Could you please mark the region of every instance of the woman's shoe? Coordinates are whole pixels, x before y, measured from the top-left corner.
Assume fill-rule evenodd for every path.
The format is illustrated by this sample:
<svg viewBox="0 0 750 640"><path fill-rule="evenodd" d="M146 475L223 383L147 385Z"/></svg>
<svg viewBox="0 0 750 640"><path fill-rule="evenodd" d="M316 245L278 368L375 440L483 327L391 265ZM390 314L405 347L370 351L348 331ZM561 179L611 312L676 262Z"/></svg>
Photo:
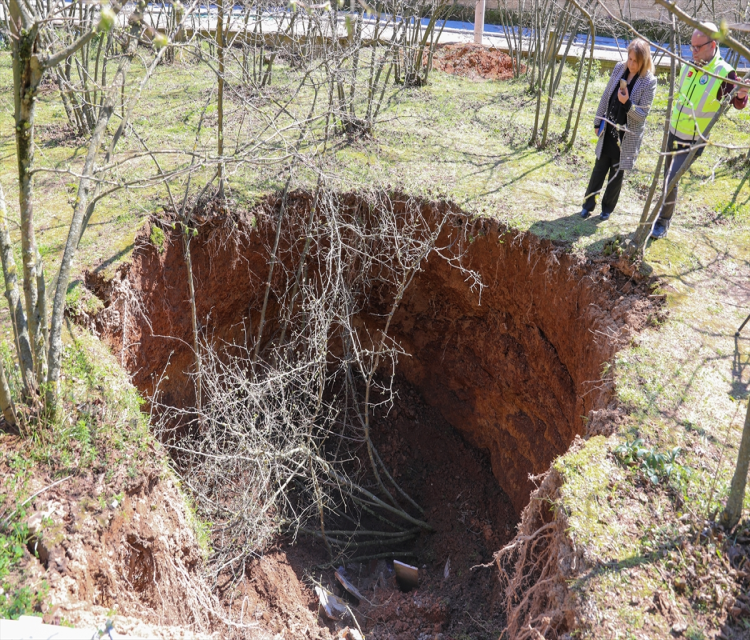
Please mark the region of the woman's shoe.
<svg viewBox="0 0 750 640"><path fill-rule="evenodd" d="M582 219L584 219L588 218L591 214L591 212L585 208L583 208L579 214Z"/></svg>
<svg viewBox="0 0 750 640"><path fill-rule="evenodd" d="M599 217L601 221L605 221L608 220L611 214L611 212L606 212L602 211Z"/></svg>

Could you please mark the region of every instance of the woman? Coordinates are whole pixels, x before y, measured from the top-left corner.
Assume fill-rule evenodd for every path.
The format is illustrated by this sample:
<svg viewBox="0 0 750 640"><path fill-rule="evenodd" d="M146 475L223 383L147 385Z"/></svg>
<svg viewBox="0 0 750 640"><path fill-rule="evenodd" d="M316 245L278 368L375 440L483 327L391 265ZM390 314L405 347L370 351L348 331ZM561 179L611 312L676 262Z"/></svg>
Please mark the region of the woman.
<svg viewBox="0 0 750 640"><path fill-rule="evenodd" d="M620 194L624 171L632 170L636 161L643 135L645 120L649 112L654 96L657 82L649 46L643 39L635 39L628 47L628 60L616 65L600 101L594 124L595 130L599 136L596 151L597 159L593 169L580 216L585 219L590 216L595 207L597 193L601 191L608 172L609 177L602 201L601 220L607 220L615 208Z"/></svg>

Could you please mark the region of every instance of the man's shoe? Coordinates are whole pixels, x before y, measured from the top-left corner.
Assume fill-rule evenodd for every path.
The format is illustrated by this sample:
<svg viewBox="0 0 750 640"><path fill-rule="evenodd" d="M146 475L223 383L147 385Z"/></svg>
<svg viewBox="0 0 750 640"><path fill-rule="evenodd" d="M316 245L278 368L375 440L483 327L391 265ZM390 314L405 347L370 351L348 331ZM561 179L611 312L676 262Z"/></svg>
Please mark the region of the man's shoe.
<svg viewBox="0 0 750 640"><path fill-rule="evenodd" d="M582 219L584 219L588 218L591 214L591 212L585 208L583 208L579 214Z"/></svg>
<svg viewBox="0 0 750 640"><path fill-rule="evenodd" d="M599 217L601 221L605 221L608 220L611 214L611 212L606 212L602 211Z"/></svg>
<svg viewBox="0 0 750 640"><path fill-rule="evenodd" d="M668 227L668 222L666 225L662 220L657 220L651 233L651 237L655 239L659 239L667 237Z"/></svg>

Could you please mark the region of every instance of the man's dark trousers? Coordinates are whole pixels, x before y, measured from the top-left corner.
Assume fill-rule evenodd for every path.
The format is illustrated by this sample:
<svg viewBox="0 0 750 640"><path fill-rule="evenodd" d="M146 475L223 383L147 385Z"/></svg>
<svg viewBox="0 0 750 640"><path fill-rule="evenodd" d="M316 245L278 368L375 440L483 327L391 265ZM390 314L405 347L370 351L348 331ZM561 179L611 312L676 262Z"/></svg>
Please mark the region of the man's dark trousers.
<svg viewBox="0 0 750 640"><path fill-rule="evenodd" d="M690 141L685 141L676 137L671 131L668 137L667 150L672 153L666 156L665 161L665 178L667 181L666 187L680 170L685 163L693 143ZM658 219L662 221L668 225L674 212L677 200L678 190L677 183L672 190L667 194ZM687 168L703 153L704 146L700 146L697 150L693 158ZM702 140L698 139L697 143L701 144Z"/></svg>

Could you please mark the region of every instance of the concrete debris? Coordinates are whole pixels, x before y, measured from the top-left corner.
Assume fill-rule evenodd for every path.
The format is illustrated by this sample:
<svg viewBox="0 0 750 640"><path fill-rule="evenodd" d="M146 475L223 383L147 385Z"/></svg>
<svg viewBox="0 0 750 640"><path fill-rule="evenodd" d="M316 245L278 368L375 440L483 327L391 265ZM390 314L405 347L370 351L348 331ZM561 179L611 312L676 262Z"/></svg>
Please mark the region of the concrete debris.
<svg viewBox="0 0 750 640"><path fill-rule="evenodd" d="M447 560L445 565L443 574L444 580L448 579L450 575L450 556Z"/></svg>
<svg viewBox="0 0 750 640"><path fill-rule="evenodd" d="M335 640L364 640L364 636L357 629L353 629L346 627L338 632Z"/></svg>
<svg viewBox="0 0 750 640"><path fill-rule="evenodd" d="M366 600L359 591L346 577L345 571L343 567L339 567L339 569L335 571L335 576L336 578L344 589L359 601Z"/></svg>
<svg viewBox="0 0 750 640"><path fill-rule="evenodd" d="M394 559L393 563L397 578L403 588L414 588L418 586L419 580L418 568Z"/></svg>
<svg viewBox="0 0 750 640"><path fill-rule="evenodd" d="M107 625L104 631L92 628L88 629L77 629L45 624L40 617L32 616L20 616L19 620L0 620L0 638L8 640L85 640L103 638L114 640L143 640L119 634L112 628L111 623Z"/></svg>
<svg viewBox="0 0 750 640"><path fill-rule="evenodd" d="M320 586L316 586L315 591L318 596L320 605L326 617L332 620L341 620L343 616L347 614L348 611L346 606L339 598Z"/></svg>

